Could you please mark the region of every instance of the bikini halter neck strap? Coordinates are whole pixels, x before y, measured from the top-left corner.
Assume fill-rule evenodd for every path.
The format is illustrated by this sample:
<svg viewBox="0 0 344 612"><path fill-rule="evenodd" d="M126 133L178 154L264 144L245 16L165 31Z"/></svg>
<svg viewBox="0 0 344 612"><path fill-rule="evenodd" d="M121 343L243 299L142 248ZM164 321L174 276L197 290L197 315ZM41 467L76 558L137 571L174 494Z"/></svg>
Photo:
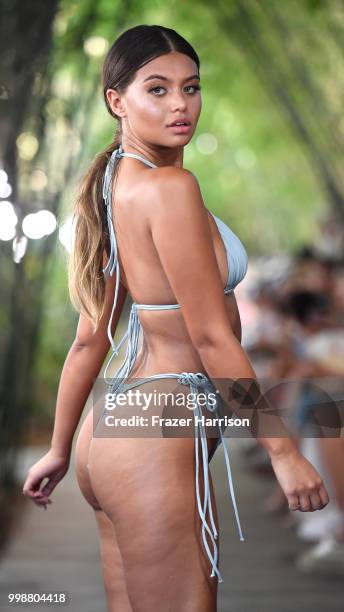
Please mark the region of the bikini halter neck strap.
<svg viewBox="0 0 344 612"><path fill-rule="evenodd" d="M112 152L112 153L108 161L105 171L103 185L103 195L104 201L109 193L109 189L111 182L115 165L121 157L129 157L137 159L141 161L147 165L153 168L158 168L154 163L140 155L133 153L128 153L124 151L121 144Z"/></svg>

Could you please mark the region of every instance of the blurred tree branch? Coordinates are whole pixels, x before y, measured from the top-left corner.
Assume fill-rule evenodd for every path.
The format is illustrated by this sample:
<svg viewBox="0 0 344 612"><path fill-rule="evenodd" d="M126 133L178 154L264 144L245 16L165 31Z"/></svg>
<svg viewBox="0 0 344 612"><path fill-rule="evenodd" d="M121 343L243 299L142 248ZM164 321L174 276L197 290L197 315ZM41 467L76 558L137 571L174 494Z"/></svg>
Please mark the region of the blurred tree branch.
<svg viewBox="0 0 344 612"><path fill-rule="evenodd" d="M330 154L335 142L339 160L342 142L329 126L328 118L330 111L325 105L322 93L312 76L308 67L300 55L296 54L291 42L293 33L282 18L280 5L273 4L268 0L235 0L230 7L221 0L213 4L214 14L220 27L228 37L233 38L249 61L255 73L273 100L277 101L289 124L302 144L314 171L339 222L344 224L344 188L342 178L336 170L334 161ZM307 94L307 103L302 104L294 94L294 79L300 91ZM271 45L271 32L278 34L279 45ZM288 4L289 14L293 14ZM283 63L279 55L283 55ZM265 14L265 21L261 20ZM289 72L285 70L287 65ZM319 139L318 129L321 135Z"/></svg>
<svg viewBox="0 0 344 612"><path fill-rule="evenodd" d="M55 76L67 60L53 37L53 25L57 10L58 0L52 0L42 3L38 0L28 3L12 0L0 6L2 47L6 47L3 85L0 98L4 119L0 126L0 131L3 136L0 153L13 190L11 197L20 223L25 215L44 206L58 217L64 189L73 182L84 151L94 108L98 100L95 94L100 83L100 68L84 50L84 42L94 31L100 18L100 6L92 0L83 3L76 20L66 18L67 30L64 40L75 57L79 78L73 95L64 106L61 117L66 127L63 144L52 141L55 125L48 113L48 106L55 95L53 89ZM8 312L7 327L1 342L0 434L1 438L0 489L5 490L15 486L15 477L17 445L32 408L32 395L34 387L39 385L34 376L45 295L44 288L48 277L51 258L56 246L56 232L37 241L30 241L27 252L20 263L13 262L11 241L0 243L2 258L1 274L3 282L2 309ZM27 128L38 140L38 148L32 159L20 163L20 186L18 180L17 138ZM48 187L38 194L31 189L29 178L37 166L44 168L48 179ZM131 3L127 2L112 8L114 22L120 27L125 23ZM52 186L48 178L58 169L58 179ZM67 0L58 15L69 10L70 4ZM81 145L76 151L74 145L77 140ZM4 508L0 502L0 518Z"/></svg>

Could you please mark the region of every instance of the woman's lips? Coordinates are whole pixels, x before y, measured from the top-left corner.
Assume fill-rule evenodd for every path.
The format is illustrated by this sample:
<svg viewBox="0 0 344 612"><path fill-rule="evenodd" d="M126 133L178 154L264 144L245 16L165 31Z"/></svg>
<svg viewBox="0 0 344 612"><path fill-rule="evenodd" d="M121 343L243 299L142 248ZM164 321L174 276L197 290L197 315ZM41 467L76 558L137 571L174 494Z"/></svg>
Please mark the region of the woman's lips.
<svg viewBox="0 0 344 612"><path fill-rule="evenodd" d="M191 125L172 125L170 126L166 126L175 133L179 133L182 134L186 133L191 129Z"/></svg>

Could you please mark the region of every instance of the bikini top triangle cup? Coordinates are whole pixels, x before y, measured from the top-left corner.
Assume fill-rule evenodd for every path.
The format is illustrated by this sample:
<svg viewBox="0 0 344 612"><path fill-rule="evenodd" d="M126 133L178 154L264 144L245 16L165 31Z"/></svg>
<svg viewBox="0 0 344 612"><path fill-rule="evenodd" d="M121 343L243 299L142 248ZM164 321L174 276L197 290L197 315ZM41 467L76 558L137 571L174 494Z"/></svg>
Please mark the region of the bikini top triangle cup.
<svg viewBox="0 0 344 612"><path fill-rule="evenodd" d="M110 254L106 267L102 269L105 276L112 276L116 271L115 293L113 306L108 325L108 336L114 353L117 355L120 347L128 335L128 329L117 348L111 334L111 323L117 302L120 279L120 273L116 235L114 230L112 218L112 181L115 165L121 157L131 157L139 160L152 168L158 168L155 164L141 156L137 154L124 152L121 145L114 150L107 164L103 181L103 198L106 206L107 214L108 229L110 241ZM248 259L246 251L240 240L232 230L220 219L212 213L225 247L227 257L228 273L228 277L224 293L227 294L231 292L244 277L247 271ZM140 304L133 302L134 309L140 309L159 310L180 308L180 304Z"/></svg>

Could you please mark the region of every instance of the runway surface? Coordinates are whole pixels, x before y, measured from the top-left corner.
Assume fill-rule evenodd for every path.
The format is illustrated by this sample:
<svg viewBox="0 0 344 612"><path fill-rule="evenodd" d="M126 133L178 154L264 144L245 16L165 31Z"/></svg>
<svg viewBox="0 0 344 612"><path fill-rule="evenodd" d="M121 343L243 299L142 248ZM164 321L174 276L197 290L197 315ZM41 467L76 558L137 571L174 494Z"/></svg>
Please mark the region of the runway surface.
<svg viewBox="0 0 344 612"><path fill-rule="evenodd" d="M210 462L216 490L221 533L221 570L224 581L219 587L218 612L314 612L314 609L338 612L343 609L344 591L342 583L337 579L316 578L299 574L294 566L294 557L309 546L299 541L292 528L283 527L281 519L267 514L263 508L264 497L271 491L271 479L251 473L242 459L240 452L241 440L229 439L229 445L236 492L242 526L246 539L243 543L239 539L225 479L225 468L221 447ZM47 511L28 503L21 523L0 563L0 609L5 612L15 609L28 610L52 610L51 606L7 605L7 592L42 592L62 590L68 592L70 600L68 608L56 605L56 609L66 609L70 612L106 612L106 607L101 574L97 529L93 513L82 497L76 482L73 465L68 474L52 495L53 503ZM45 448L29 449L21 456L20 471L25 474L27 468L44 453Z"/></svg>

